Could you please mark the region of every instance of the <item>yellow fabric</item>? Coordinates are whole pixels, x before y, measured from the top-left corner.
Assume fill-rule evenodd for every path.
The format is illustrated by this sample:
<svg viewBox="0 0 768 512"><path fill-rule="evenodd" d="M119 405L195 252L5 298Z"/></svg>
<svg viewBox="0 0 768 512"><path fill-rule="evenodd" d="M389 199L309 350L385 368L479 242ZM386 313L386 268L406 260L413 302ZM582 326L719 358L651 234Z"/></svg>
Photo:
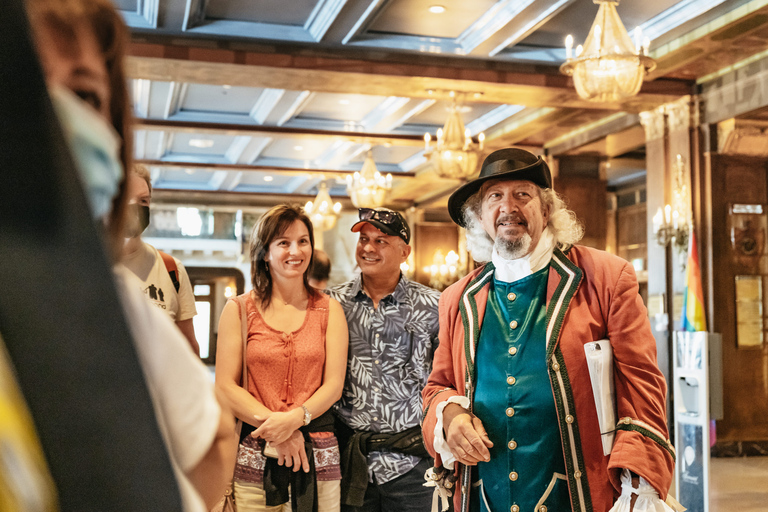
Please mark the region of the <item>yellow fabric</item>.
<svg viewBox="0 0 768 512"><path fill-rule="evenodd" d="M236 506L238 512L291 512L291 507L290 502L279 506L269 507L266 506L266 500L262 485L244 482L234 481L234 493ZM318 512L338 512L340 509L340 480L333 481L317 481L318 503Z"/></svg>
<svg viewBox="0 0 768 512"><path fill-rule="evenodd" d="M14 373L1 336L0 338L0 512L53 512L59 510L55 488L51 478L29 413L14 377Z"/></svg>

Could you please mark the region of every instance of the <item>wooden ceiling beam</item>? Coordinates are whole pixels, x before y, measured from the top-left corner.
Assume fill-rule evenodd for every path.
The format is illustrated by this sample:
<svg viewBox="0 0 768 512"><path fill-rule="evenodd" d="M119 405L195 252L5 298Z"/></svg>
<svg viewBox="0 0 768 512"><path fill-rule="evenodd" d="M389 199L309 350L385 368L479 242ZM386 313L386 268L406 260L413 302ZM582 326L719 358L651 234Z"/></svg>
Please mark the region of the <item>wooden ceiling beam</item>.
<svg viewBox="0 0 768 512"><path fill-rule="evenodd" d="M325 139L350 141L361 144L370 143L380 145L389 144L397 146L424 146L423 136L419 135L365 133L349 131L316 130L270 126L175 121L162 119L140 119L135 121L133 126L135 130L149 130L182 132L198 134L202 133L221 134L234 136L241 135L270 137L279 136L289 137L293 139L305 139L320 140Z"/></svg>
<svg viewBox="0 0 768 512"><path fill-rule="evenodd" d="M569 77L559 74L555 66L523 66L495 61L452 57L450 64L445 57L428 55L410 56L408 61L379 61L360 58L345 58L342 49L332 55L296 50L284 53L269 53L250 50L234 50L224 43L207 42L209 47L143 42L133 39L126 64L128 76L132 78L175 82L272 88L290 90L309 90L328 93L361 94L423 98L448 97L449 90L464 93L474 102L520 105L535 107L555 106L571 108L617 110L640 112L674 100L690 92L690 81L660 79L646 83L637 96L623 102L610 104L589 102L578 97ZM191 40L188 44L204 44L199 40Z"/></svg>
<svg viewBox="0 0 768 512"><path fill-rule="evenodd" d="M232 206L244 208L255 207L270 207L284 202L303 204L314 199L315 195L252 193L221 191L197 191L170 189L153 189L152 199L153 203L167 205L203 205L207 207L222 206ZM332 196L333 200L341 203L344 211L352 211L356 209L348 197L340 196ZM403 211L412 206L412 202L396 201L388 201L386 206L395 210Z"/></svg>
<svg viewBox="0 0 768 512"><path fill-rule="evenodd" d="M191 161L170 161L142 159L138 159L134 162L152 167L159 167L171 169L198 169L216 171L232 171L255 172L282 173L318 174L344 176L360 171L351 170L306 168L280 167L274 166L229 164L193 162ZM398 172L393 174L393 178L411 178L415 177L415 172Z"/></svg>

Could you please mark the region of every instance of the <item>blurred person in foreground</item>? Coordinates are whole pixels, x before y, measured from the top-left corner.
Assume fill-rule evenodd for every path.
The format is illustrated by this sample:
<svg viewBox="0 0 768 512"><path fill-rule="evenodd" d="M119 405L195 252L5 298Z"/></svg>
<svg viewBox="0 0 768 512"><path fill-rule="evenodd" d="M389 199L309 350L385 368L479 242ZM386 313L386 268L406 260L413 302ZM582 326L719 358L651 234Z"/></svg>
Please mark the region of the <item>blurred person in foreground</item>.
<svg viewBox="0 0 768 512"><path fill-rule="evenodd" d="M429 375L438 338L438 306L439 292L408 279L401 274L400 266L410 255L410 229L404 217L398 212L383 208L360 208L358 221L350 230L360 233L355 254L361 274L348 282L332 288L329 293L342 304L348 323L350 343L347 377L342 398L335 410L342 424L338 429L344 446L342 454L344 511L351 512L427 511L432 501L432 490L423 486L425 471L433 465L424 447L419 424L421 419L421 392Z"/></svg>
<svg viewBox="0 0 768 512"><path fill-rule="evenodd" d="M134 164L126 179L126 194L128 198L126 233L126 239L122 264L134 273L142 282L142 290L149 301L168 315L184 335L195 354L199 356L199 346L194 332L193 317L197 314L193 289L187 272L181 261L143 241L141 235L150 223L150 206L152 189L149 171L144 165Z"/></svg>
<svg viewBox="0 0 768 512"><path fill-rule="evenodd" d="M320 249L316 249L313 254L313 259L312 264L309 270L308 279L310 286L319 290L326 290L329 279L331 270L331 261L326 252Z"/></svg>
<svg viewBox="0 0 768 512"><path fill-rule="evenodd" d="M344 314L338 302L310 286L308 282L308 269L311 265L314 245L313 226L303 210L298 206L277 205L262 216L252 230L250 247L252 291L228 302L220 316L217 352L216 386L237 417L244 422L235 470L234 495L238 512L281 510L330 512L339 510L340 486L339 451L330 407L340 398L345 376L348 338ZM242 322L247 322L247 345L246 349L247 389L241 388L243 365ZM246 318L241 318L241 300L246 303ZM290 494L291 506L286 505Z"/></svg>
<svg viewBox="0 0 768 512"><path fill-rule="evenodd" d="M656 345L632 266L626 261L608 253L576 244L584 231L574 215L553 191L549 168L541 158L519 148L497 150L485 159L479 177L458 188L448 200L449 213L454 221L467 229L468 248L476 261L485 263L442 293L440 305L440 341L429 382L423 392L425 411L423 430L427 447L435 456L435 468L429 476L440 485L435 492L453 492L456 510L491 511L589 511L670 510L664 502L671 483L675 452L668 435L665 406L666 384L656 362ZM607 427L616 431L612 450L605 456L584 345L607 338L612 349L618 424Z"/></svg>
<svg viewBox="0 0 768 512"><path fill-rule="evenodd" d="M94 219L104 226L109 249L114 261L119 261L123 242L123 214L126 201L123 184L131 150L129 121L130 115L123 68L127 31L113 4L107 0L26 0L36 46L57 116L82 181ZM188 349L186 341L170 320L145 300L134 275L120 265L115 265L114 278L152 401L160 431L167 448L179 487L185 512L206 512L222 495L228 481L233 452L234 425L231 415L220 407L204 366Z"/></svg>

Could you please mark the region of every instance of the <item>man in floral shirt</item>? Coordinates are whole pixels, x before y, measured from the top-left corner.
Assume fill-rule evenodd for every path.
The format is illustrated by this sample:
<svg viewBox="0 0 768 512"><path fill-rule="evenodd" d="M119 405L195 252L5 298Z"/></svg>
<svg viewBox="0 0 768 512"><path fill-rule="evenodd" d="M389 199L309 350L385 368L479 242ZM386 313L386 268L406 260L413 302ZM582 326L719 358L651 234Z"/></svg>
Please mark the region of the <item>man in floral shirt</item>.
<svg viewBox="0 0 768 512"><path fill-rule="evenodd" d="M401 214L392 210L361 208L358 222L351 229L360 233L355 255L362 275L330 290L330 295L342 304L349 327L349 349L347 377L341 400L335 408L340 420L339 437L342 447L342 509L346 512L375 512L396 510L402 512L430 510L433 490L423 487L425 471L433 464L424 448L419 426L422 408L421 393L431 371L432 357L438 342L438 291L409 280L400 274L400 266L410 254L410 228Z"/></svg>

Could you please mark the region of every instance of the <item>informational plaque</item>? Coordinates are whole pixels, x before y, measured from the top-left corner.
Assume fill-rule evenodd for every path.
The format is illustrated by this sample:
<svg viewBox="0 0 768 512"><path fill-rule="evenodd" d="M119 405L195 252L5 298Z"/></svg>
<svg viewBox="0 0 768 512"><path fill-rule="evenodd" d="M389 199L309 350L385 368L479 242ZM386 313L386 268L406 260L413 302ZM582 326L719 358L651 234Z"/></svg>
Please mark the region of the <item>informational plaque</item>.
<svg viewBox="0 0 768 512"><path fill-rule="evenodd" d="M737 328L737 347L742 348L761 348L763 341L763 325L762 276L758 275L737 275L735 279L736 312Z"/></svg>

